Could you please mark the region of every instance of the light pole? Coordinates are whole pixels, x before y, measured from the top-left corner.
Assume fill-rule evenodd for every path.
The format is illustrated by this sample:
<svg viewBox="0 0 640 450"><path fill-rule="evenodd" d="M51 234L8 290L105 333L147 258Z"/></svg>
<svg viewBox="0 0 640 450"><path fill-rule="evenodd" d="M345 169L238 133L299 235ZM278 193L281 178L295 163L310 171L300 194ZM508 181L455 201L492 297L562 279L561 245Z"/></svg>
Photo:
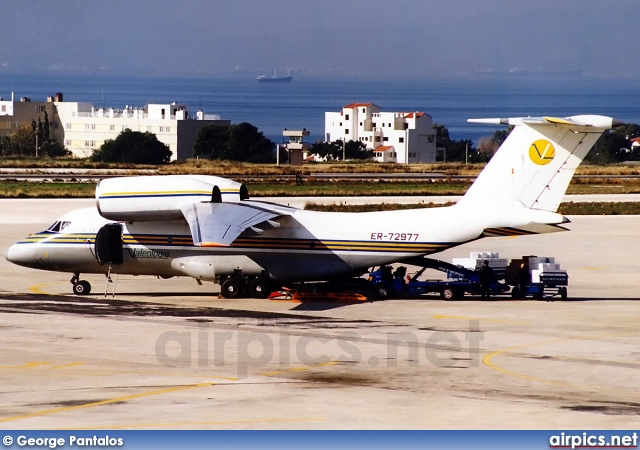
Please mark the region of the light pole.
<svg viewBox="0 0 640 450"><path fill-rule="evenodd" d="M405 149L405 164L409 164L409 151L408 132L408 128L405 128L405 143L404 141Z"/></svg>

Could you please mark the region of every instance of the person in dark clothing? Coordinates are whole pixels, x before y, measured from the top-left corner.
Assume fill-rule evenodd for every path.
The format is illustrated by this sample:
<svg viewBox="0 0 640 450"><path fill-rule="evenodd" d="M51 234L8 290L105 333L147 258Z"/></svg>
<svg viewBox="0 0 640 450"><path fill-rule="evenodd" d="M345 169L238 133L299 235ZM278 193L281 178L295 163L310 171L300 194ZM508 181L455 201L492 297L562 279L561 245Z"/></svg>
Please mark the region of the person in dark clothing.
<svg viewBox="0 0 640 450"><path fill-rule="evenodd" d="M521 299L525 299L527 287L530 283L530 273L526 267L524 262L522 262L519 269L517 273L516 280L517 298Z"/></svg>
<svg viewBox="0 0 640 450"><path fill-rule="evenodd" d="M489 261L485 260L481 269L480 270L480 285L481 289L482 299L489 299L491 295L491 285L493 281L494 275L493 269L489 265Z"/></svg>
<svg viewBox="0 0 640 450"><path fill-rule="evenodd" d="M381 278L384 280L392 283L393 281L393 276L392 267L389 265L385 265L381 267Z"/></svg>

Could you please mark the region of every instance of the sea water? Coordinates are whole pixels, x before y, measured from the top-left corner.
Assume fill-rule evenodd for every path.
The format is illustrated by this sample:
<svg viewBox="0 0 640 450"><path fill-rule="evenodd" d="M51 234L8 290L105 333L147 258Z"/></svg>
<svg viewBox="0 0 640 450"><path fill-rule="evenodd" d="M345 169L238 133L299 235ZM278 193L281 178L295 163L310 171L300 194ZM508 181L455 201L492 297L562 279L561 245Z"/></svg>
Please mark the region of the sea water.
<svg viewBox="0 0 640 450"><path fill-rule="evenodd" d="M536 116L546 115L567 116L578 114L597 114L608 115L627 122L640 123L640 80L605 80L583 77L572 79L557 79L513 77L452 79L444 80L376 80L349 78L333 79L296 75L291 83L260 83L247 75L203 76L178 76L99 74L66 74L50 72L22 74L0 74L0 94L4 99L29 97L34 101L42 101L57 92L63 92L65 101L86 102L98 107L123 109L126 105L140 108L149 103L184 103L192 115L201 108L206 114L217 114L233 123L250 122L274 142L282 142L283 128L310 130L309 142L324 139L324 112L340 111L343 106L354 102L375 103L382 111L403 112L420 111L429 114L435 123L447 126L452 139L470 139L476 144L481 137L491 135L498 127L466 123L467 118Z"/></svg>

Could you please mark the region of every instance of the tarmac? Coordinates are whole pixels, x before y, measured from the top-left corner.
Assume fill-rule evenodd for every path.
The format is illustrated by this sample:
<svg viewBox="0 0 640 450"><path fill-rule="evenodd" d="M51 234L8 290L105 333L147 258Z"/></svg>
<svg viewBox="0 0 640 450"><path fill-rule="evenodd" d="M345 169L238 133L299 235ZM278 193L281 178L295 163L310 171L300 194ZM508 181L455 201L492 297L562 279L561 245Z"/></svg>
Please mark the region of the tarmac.
<svg viewBox="0 0 640 450"><path fill-rule="evenodd" d="M512 238L486 238L433 256L446 261L477 251L497 252L505 259L526 255L553 256L570 275L567 301L518 301L505 297L484 301L472 297L459 301L445 301L436 296L353 303L294 303L287 301L218 298L219 286L186 278L164 280L151 277L119 276L114 295L105 296L105 277L93 275L82 276L93 284L93 293L82 297L71 294L70 274L25 269L0 259L0 358L0 427L7 429L550 429L637 429L640 410L640 349L639 216L571 216L570 232ZM53 223L60 213L92 201L28 201L0 202L0 248L3 252L14 242Z"/></svg>

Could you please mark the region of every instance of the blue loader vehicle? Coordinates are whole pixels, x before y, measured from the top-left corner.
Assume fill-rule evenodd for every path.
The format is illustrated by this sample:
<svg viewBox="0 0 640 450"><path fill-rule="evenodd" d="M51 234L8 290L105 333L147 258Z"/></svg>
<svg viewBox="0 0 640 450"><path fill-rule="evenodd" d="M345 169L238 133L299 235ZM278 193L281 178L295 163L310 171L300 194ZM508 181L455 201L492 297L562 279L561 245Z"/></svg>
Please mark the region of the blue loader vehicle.
<svg viewBox="0 0 640 450"><path fill-rule="evenodd" d="M461 299L466 293L473 294L480 294L480 274L476 271L442 261L424 257L418 257L402 261L422 268L411 277L406 276L406 266L400 266L394 271L390 265L381 266L369 273L369 279L375 295L378 299L385 299L396 294L403 293L416 294L439 293L444 300ZM504 279L504 268L502 271L496 270L491 288L492 294L498 295L509 291L510 286L497 280ZM447 280L429 280L423 281L419 280L426 269L433 269L447 274Z"/></svg>

